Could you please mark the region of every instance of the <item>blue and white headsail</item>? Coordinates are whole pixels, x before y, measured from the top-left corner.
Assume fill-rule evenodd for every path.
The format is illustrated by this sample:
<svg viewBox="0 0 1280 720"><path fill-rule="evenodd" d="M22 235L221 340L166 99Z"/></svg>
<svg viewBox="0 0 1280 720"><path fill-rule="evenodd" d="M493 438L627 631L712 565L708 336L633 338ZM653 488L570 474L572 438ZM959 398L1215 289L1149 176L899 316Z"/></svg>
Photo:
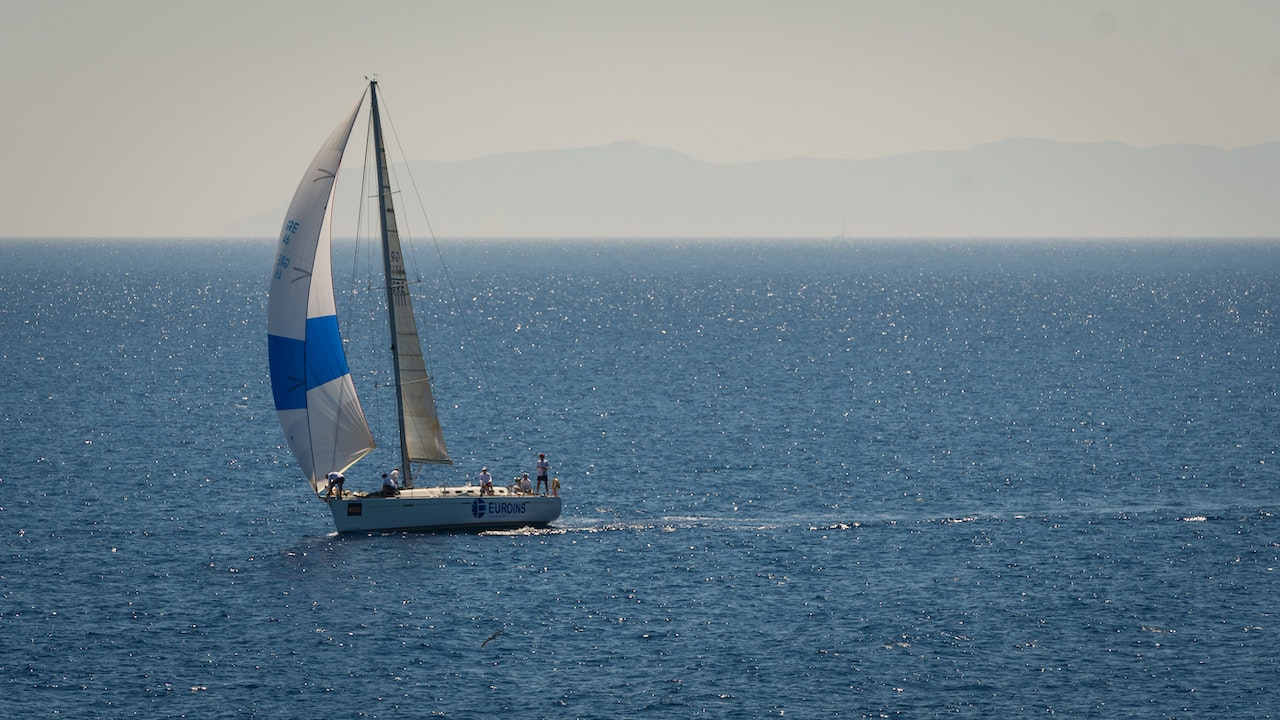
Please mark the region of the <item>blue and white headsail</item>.
<svg viewBox="0 0 1280 720"><path fill-rule="evenodd" d="M270 374L275 405L289 445L313 489L319 493L326 473L345 470L376 447L348 369L337 321L331 270L331 242L328 219L336 176L350 133L364 99L364 95L328 138L301 180L283 224L270 281L268 312L268 335Z"/></svg>

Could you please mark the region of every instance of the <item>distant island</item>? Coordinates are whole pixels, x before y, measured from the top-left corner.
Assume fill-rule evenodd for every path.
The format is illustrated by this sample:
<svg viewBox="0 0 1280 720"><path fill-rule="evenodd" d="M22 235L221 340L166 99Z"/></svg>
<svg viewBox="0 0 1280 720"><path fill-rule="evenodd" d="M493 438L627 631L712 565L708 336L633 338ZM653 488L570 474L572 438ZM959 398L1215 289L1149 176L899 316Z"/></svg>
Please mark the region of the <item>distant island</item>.
<svg viewBox="0 0 1280 720"><path fill-rule="evenodd" d="M437 233L445 237L607 238L612 237L1090 237L1280 237L1280 206L1274 190L1280 177L1280 142L1226 150L1191 144L1138 148L1121 143L1070 143L1032 139L1011 139L962 150L925 152L870 159L801 158L734 164L707 163L673 151L626 141L590 148L512 153L455 162L414 162L411 168ZM282 207L226 225L225 236L274 237L284 211Z"/></svg>

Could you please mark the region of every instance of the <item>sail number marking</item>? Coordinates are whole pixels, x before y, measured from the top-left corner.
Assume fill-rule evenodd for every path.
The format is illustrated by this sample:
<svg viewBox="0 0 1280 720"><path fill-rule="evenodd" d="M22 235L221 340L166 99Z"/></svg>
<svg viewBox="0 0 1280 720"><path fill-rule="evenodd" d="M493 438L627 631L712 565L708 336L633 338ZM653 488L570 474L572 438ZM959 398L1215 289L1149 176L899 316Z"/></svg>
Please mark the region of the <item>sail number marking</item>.
<svg viewBox="0 0 1280 720"><path fill-rule="evenodd" d="M286 220L282 232L280 239L281 245L286 246L291 242L293 235L300 229L300 223L295 220ZM274 278L278 280L282 278L283 271L289 267L290 261L287 255L281 254L276 263L276 269L274 273Z"/></svg>

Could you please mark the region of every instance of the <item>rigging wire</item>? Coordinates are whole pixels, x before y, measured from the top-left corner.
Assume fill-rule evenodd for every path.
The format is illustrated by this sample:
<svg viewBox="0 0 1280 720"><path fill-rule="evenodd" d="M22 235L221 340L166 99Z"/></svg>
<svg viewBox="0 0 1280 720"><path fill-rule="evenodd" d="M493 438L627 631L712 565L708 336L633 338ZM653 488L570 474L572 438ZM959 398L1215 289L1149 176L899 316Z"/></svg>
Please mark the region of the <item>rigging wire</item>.
<svg viewBox="0 0 1280 720"><path fill-rule="evenodd" d="M394 422L395 411L389 407L388 389L395 391L393 378L387 377L391 341L385 315L385 282L382 265L378 201L374 135L371 113L366 108L363 113L367 119L361 166L360 183L350 250L350 276L345 297L346 309L339 315L349 319L343 335L344 342L359 350L363 357L377 359L372 363L361 365L370 368L353 377L361 378L360 386L370 391L361 394L367 421L375 438L387 439L396 436L397 443L378 443L379 449L391 449L398 445L398 423ZM343 164L347 169L354 170L354 154L346 153L352 162ZM331 201L330 213L339 200L335 196ZM349 197L350 188L343 195Z"/></svg>
<svg viewBox="0 0 1280 720"><path fill-rule="evenodd" d="M371 203L377 200L377 195L371 189L371 184L375 184L372 155L374 151L372 116L370 112L367 119L361 177L354 243L351 287L354 293L365 295L361 307L371 330L360 335L366 343L367 357L379 357L386 349L386 342L378 343L379 338L386 338L384 325L375 322L383 297L384 284L374 284L373 279L381 270L377 255L380 251L374 226L377 221L377 213L369 209ZM370 379L374 390L371 402L378 427L378 435L385 437L386 399L382 390L392 385L381 377L382 370L373 370Z"/></svg>

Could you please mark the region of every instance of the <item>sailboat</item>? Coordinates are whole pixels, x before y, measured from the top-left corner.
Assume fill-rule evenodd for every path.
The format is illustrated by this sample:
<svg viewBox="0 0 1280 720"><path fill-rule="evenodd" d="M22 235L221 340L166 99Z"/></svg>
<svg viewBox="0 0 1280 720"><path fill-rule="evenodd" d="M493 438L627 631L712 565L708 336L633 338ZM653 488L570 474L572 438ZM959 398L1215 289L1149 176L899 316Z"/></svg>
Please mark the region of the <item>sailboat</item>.
<svg viewBox="0 0 1280 720"><path fill-rule="evenodd" d="M556 495L533 495L502 487L482 495L480 486L416 486L413 464L451 465L417 329L402 253L381 121L377 80L371 80L364 93L327 139L302 178L283 223L269 283L268 324L269 370L274 401L288 444L314 494L328 504L339 533L507 528L548 525L561 514L561 498ZM348 366L338 322L332 274L330 216L336 177L346 145L367 96L379 196L379 222L399 431L401 486L397 494L363 493L336 487L326 479L332 473L344 474L376 447Z"/></svg>

